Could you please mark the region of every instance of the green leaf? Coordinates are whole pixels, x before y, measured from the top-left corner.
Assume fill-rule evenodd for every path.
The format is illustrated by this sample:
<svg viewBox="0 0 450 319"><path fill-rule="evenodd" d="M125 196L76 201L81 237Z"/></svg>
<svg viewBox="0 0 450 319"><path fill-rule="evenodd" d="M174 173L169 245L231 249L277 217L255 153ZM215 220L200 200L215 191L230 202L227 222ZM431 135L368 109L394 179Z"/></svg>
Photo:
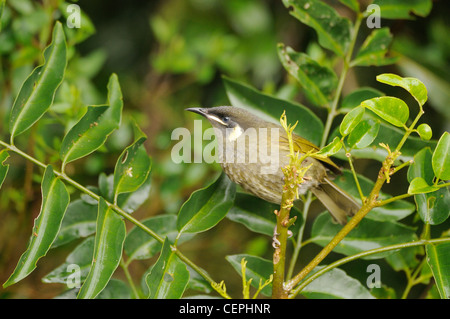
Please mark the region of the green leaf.
<svg viewBox="0 0 450 319"><path fill-rule="evenodd" d="M351 65L362 66L381 66L395 63L398 58L390 58L385 56L388 52L389 46L392 40L392 35L388 27L373 30L371 34L367 38L362 45L357 54L355 58L351 63Z"/></svg>
<svg viewBox="0 0 450 319"><path fill-rule="evenodd" d="M9 169L9 164L5 164L6 161L9 156L9 154L6 150L2 150L1 152L0 150L0 189L5 179Z"/></svg>
<svg viewBox="0 0 450 319"><path fill-rule="evenodd" d="M336 137L335 137L332 142L325 146L318 152L316 154L328 157L333 155L337 153L342 147L342 143L340 138Z"/></svg>
<svg viewBox="0 0 450 319"><path fill-rule="evenodd" d="M251 285L256 288L258 288L260 283L264 283L273 273L273 265L272 261L259 257L246 254L239 254L233 255L226 256L226 259L242 277L241 261L243 257L247 261L246 268L246 276L247 280L252 279ZM261 293L266 296L271 296L272 292L272 283L262 289Z"/></svg>
<svg viewBox="0 0 450 319"><path fill-rule="evenodd" d="M114 195L117 196L121 193L132 192L136 190L146 181L151 169L151 160L147 153L143 144L147 137L144 134L136 124L134 128L135 138L133 144L126 148L117 160L114 172Z"/></svg>
<svg viewBox="0 0 450 319"><path fill-rule="evenodd" d="M127 261L136 260L148 259L152 257L161 250L162 244L143 230L138 227L134 227L127 235L124 246L124 250L128 257ZM144 225L151 229L163 238L166 237L173 243L178 234L176 223L177 217L174 215L160 215L141 221ZM184 234L177 240L177 245L193 237L189 234Z"/></svg>
<svg viewBox="0 0 450 319"><path fill-rule="evenodd" d="M329 68L321 65L306 54L297 52L290 47L286 47L282 44L278 44L278 54L281 61L286 70L298 81L304 90L307 98L314 104L318 106L327 106L329 102L333 97L333 93L337 86L338 80L336 74Z"/></svg>
<svg viewBox="0 0 450 319"><path fill-rule="evenodd" d="M79 274L78 272L80 282L83 282L86 278L89 272L92 262L92 258L94 251L95 237L89 237L84 240L77 246L73 250L67 257L64 263L59 266L42 278L42 281L46 283L57 283L68 284L74 274L74 270L79 270ZM72 266L75 264L76 268Z"/></svg>
<svg viewBox="0 0 450 319"><path fill-rule="evenodd" d="M166 238L164 242L161 254L151 271L146 278L146 283L149 290L149 299L177 299L181 298L189 281L189 272L186 267L186 266L171 249L169 240Z"/></svg>
<svg viewBox="0 0 450 319"><path fill-rule="evenodd" d="M348 140L349 146L352 148L357 148L359 149L367 147L374 141L378 133L380 125L380 122L369 119L367 120L363 120L353 129L349 135Z"/></svg>
<svg viewBox="0 0 450 319"><path fill-rule="evenodd" d="M96 228L97 211L98 211L97 205L92 205L88 204L81 199L77 199L69 204L56 239L53 243L52 248L60 246L76 239L86 237L94 233Z"/></svg>
<svg viewBox="0 0 450 319"><path fill-rule="evenodd" d="M423 221L427 224L435 225L443 223L450 215L450 210L447 208L450 207L450 193L447 187L443 187L432 193L414 195L414 197L419 215ZM432 151L428 148L424 148L414 156L414 163L408 168L408 181L410 182L416 178L420 178L424 179L426 184L430 186L433 182L434 176L432 165Z"/></svg>
<svg viewBox="0 0 450 319"><path fill-rule="evenodd" d="M384 161L387 154L386 149L380 146L379 143L384 143L393 147L392 148L396 147L403 137L404 135L404 130L401 130L389 124L382 122L377 136L372 144L370 148L358 149L354 149L352 152L352 158L363 158L374 159L380 162ZM401 150L401 154L398 158L399 161L410 161L416 153L425 147L429 147L434 149L436 145L436 141L431 140L426 142L418 137L409 136ZM341 151L335 154L335 157L342 159L347 160L345 152ZM338 128L330 135L329 142L335 137L339 135ZM373 113L373 118L379 119L374 115ZM366 112L368 116L370 112Z"/></svg>
<svg viewBox="0 0 450 319"><path fill-rule="evenodd" d="M382 206L374 208L371 211L365 218L380 221L393 221L400 220L411 214L415 211L415 205L405 200L398 200ZM352 172L349 170L343 170L341 175L337 176L334 181L337 185L344 189L360 203L359 194ZM357 175L358 180L363 193L367 196L370 193L374 186L374 182L366 177L361 175ZM381 191L378 198L380 200L386 200L391 198L392 196Z"/></svg>
<svg viewBox="0 0 450 319"><path fill-rule="evenodd" d="M416 100L420 105L424 105L428 98L427 95L428 95L427 90L424 84L419 80L415 78L409 77L404 78L394 74L386 73L385 74L381 74L376 77L377 81L393 86L398 86L403 88L409 92Z"/></svg>
<svg viewBox="0 0 450 319"><path fill-rule="evenodd" d="M426 245L427 261L432 271L441 298L446 299L450 299L450 243L442 243L440 244L430 244Z"/></svg>
<svg viewBox="0 0 450 319"><path fill-rule="evenodd" d="M395 126L400 127L404 126L409 117L409 109L405 102L400 99L393 97L386 96L384 97L375 98L361 102L361 106L365 107L369 109L386 121Z"/></svg>
<svg viewBox="0 0 450 319"><path fill-rule="evenodd" d="M117 201L118 202L118 206L122 208L126 212L130 214L137 210L148 198L150 194L151 182L151 174L149 173L146 180L136 190L132 192L119 194Z"/></svg>
<svg viewBox="0 0 450 319"><path fill-rule="evenodd" d="M103 198L100 198L98 209L97 223L95 239L95 245L91 268L85 281L78 294L77 298L82 299L91 299L96 297L105 287L119 264L122 254L122 249L126 234L125 224L122 218L109 207Z"/></svg>
<svg viewBox="0 0 450 319"><path fill-rule="evenodd" d="M341 3L345 5L351 9L356 12L359 12L360 10L360 6L357 0L339 0Z"/></svg>
<svg viewBox="0 0 450 319"><path fill-rule="evenodd" d="M67 62L65 37L61 23L57 22L54 28L52 42L44 51L44 56L45 60L44 64L34 69L33 71L23 84L11 110L9 130L11 137L11 143L14 137L24 132L36 122L47 110L51 106L56 91L63 79Z"/></svg>
<svg viewBox="0 0 450 319"><path fill-rule="evenodd" d="M181 232L195 233L204 231L209 229L216 225L219 221L223 219L233 204L236 190L236 184L229 180L223 172L214 183L208 186L192 193L188 200L183 204L178 214L177 223L177 228L181 234Z"/></svg>
<svg viewBox="0 0 450 319"><path fill-rule="evenodd" d="M333 251L347 255L351 255L368 250L401 243L418 240L413 229L396 222L388 221L377 221L366 218L360 222L357 228L353 229L336 247ZM315 219L312 229L311 240L321 246L327 245L341 228L338 224L334 223L330 215L326 211ZM366 259L372 259L383 258L392 252L388 252L364 257Z"/></svg>
<svg viewBox="0 0 450 319"><path fill-rule="evenodd" d="M111 301L111 299L131 299L131 291L129 287L126 283L121 280L115 279L114 278L109 281L107 285L102 291L96 298L97 299L105 299Z"/></svg>
<svg viewBox="0 0 450 319"><path fill-rule="evenodd" d="M433 192L439 189L439 187L435 186L431 186L421 177L417 177L412 180L408 189L408 194L413 194L428 193Z"/></svg>
<svg viewBox="0 0 450 319"><path fill-rule="evenodd" d="M349 19L341 17L332 7L322 2L315 0L283 0L284 5L288 8L292 6L293 10L290 11L291 14L303 23L311 27L317 32L319 44L328 49L331 50L340 56L344 56L350 43L351 27L351 23Z"/></svg>
<svg viewBox="0 0 450 319"><path fill-rule="evenodd" d="M417 131L421 139L426 140L430 140L432 136L432 131L431 127L427 124L426 123L422 123L417 127Z"/></svg>
<svg viewBox="0 0 450 319"><path fill-rule="evenodd" d="M229 219L243 225L252 231L272 237L276 224L276 217L273 210L279 210L279 205L268 202L246 193L237 192L233 207L229 211L226 216ZM291 217L297 216L297 219L294 225L289 228L293 233L295 235L303 221L301 213L294 207L291 211Z"/></svg>
<svg viewBox="0 0 450 319"><path fill-rule="evenodd" d="M236 81L223 77L224 82L227 94L230 101L233 106L247 109L251 111L259 110L268 115L267 119L279 124L279 120L283 112L286 111L286 115L289 121L293 123L298 119L299 123L295 129L295 133L317 145L320 143L323 132L323 123L312 111L305 106L288 101L276 98L262 93L250 87Z"/></svg>
<svg viewBox="0 0 450 319"><path fill-rule="evenodd" d="M344 97L341 103L340 111L345 111L349 112L360 105L363 101L377 97L384 96L384 93L378 90L368 87L362 87L355 90Z"/></svg>
<svg viewBox="0 0 450 319"><path fill-rule="evenodd" d="M63 139L60 151L60 157L63 162L63 166L68 163L92 153L105 143L106 139L113 131L119 127L121 120L121 116L123 105L122 95L117 75L112 74L109 80L108 86L108 105L94 106L89 106L85 114L69 131Z"/></svg>
<svg viewBox="0 0 450 319"><path fill-rule="evenodd" d="M432 6L432 0L410 0L406 1L402 0L376 0L372 3L380 7L379 11L382 18L391 19L413 19L413 14L423 17L427 16L431 10Z"/></svg>
<svg viewBox="0 0 450 319"><path fill-rule="evenodd" d="M439 140L435 150L434 151L432 159L432 165L436 178L443 180L450 180L450 136L449 132L444 132L444 133Z"/></svg>
<svg viewBox="0 0 450 319"><path fill-rule="evenodd" d="M340 132L343 137L344 137L351 133L356 126L357 126L364 116L365 110L363 107L357 107L355 108L345 115L340 125Z"/></svg>
<svg viewBox="0 0 450 319"><path fill-rule="evenodd" d="M374 299L374 298L363 284L356 279L349 276L342 269L334 268L314 280L301 291L301 295L302 295L310 299ZM315 268L311 275L322 268L324 266L320 266Z"/></svg>
<svg viewBox="0 0 450 319"><path fill-rule="evenodd" d="M22 255L13 273L3 285L5 287L9 286L19 281L29 275L36 267L37 261L47 253L56 237L59 231L63 218L64 214L69 203L69 194L66 189L64 184L60 179L56 177L51 166L47 166L42 181L42 200L40 213L34 222L32 233L27 249Z"/></svg>

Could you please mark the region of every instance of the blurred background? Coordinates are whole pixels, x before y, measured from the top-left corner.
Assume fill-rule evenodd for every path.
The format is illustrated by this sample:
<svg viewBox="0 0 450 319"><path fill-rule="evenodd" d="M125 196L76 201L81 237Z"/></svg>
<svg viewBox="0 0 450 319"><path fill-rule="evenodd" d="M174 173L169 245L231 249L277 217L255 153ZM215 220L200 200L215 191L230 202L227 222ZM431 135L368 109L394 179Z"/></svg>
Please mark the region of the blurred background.
<svg viewBox="0 0 450 319"><path fill-rule="evenodd" d="M315 55L324 54L318 47L315 31L294 20L280 0L141 0L121 1L80 0L76 2L82 10L81 29L66 29L70 58L65 80L59 90L51 110L53 116L48 123L54 130L43 129L44 124L33 127L34 132L20 137L16 144L46 162L57 162L60 137L65 128L56 123L66 117L75 118L89 105L104 104L108 78L113 72L118 74L124 97L124 125L112 135L104 148L68 167L70 176L84 185L97 185L99 173L112 174L117 156L132 140L132 131L128 123L133 117L148 136L146 147L153 160L151 195L134 216L139 219L165 213L175 214L193 191L210 183L218 175L220 167L214 164L174 164L170 158L171 147L177 142L171 140L171 132L178 127L192 128L195 115L184 111L187 107L209 107L229 104L222 81L223 75L246 83L264 92L308 104L300 89L284 70L277 56L276 44L282 42L300 51ZM382 20L382 26L389 26L394 37L392 50L401 57L396 65L374 68L353 68L345 83L344 95L361 86L372 86L389 94L389 88L376 82L375 75L385 72L417 77L425 83L429 91L429 100L423 120L431 125L435 137L450 129L450 83L450 46L449 1L436 0L429 17L410 20ZM4 9L0 37L0 131L2 140L7 140L7 115L21 84L34 67L42 61L42 52L51 36L51 27L56 19L62 19L64 2L56 0L8 0ZM18 157L12 155L10 172L0 193L0 283L6 281L26 247L33 222L40 209L40 192L38 168ZM224 219L216 228L198 235L182 248L183 253L218 279L225 278L229 291L240 291L241 279L224 259L228 254L249 253L271 259L271 239L250 232L242 226ZM40 278L62 263L73 245L52 250L38 265L38 269L20 283L6 289L0 288L0 298L52 298L65 289L63 285L42 283ZM130 269L139 277L155 260L135 262ZM352 13L337 1L329 1L342 15L352 18ZM360 38L360 44L371 30L363 25ZM310 244L304 249L305 254L316 252L317 248ZM327 113L314 107L314 112L324 119ZM395 189L396 185L387 185L387 191ZM363 8L369 1L360 1Z"/></svg>

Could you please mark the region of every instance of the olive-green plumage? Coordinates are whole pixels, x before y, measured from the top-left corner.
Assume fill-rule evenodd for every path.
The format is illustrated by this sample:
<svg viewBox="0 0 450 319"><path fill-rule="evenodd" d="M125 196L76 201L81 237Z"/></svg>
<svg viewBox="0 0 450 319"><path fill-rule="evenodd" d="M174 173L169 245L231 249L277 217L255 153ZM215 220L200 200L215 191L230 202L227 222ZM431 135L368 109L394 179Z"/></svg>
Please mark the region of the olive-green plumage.
<svg viewBox="0 0 450 319"><path fill-rule="evenodd" d="M218 145L219 161L224 171L230 179L252 194L270 202L280 204L284 182L284 176L281 168L289 164L289 145L286 133L281 126L264 120L246 110L230 106L221 106L210 108L190 108L186 110L200 114L209 120L214 129ZM359 206L352 197L331 181L328 175L330 170L336 173L340 171L338 166L328 158L321 161L312 158L308 158L301 163L305 166L312 164L304 176L304 181L299 187L299 193L304 194L310 189L328 210L336 221L345 225L348 216L352 216L358 211ZM314 144L293 133L294 147L295 151L303 154L311 150L320 150Z"/></svg>

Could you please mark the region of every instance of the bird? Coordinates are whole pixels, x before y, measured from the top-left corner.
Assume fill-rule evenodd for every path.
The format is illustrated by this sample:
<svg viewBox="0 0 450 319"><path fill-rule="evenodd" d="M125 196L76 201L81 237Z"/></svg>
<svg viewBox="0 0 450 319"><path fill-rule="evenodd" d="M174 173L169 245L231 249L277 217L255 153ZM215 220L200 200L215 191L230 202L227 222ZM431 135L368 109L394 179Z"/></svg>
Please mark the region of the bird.
<svg viewBox="0 0 450 319"><path fill-rule="evenodd" d="M207 119L214 129L214 133L218 144L218 156L221 167L230 180L241 186L244 190L266 201L277 204L281 204L284 182L284 174L281 168L289 164L289 143L286 131L280 125L265 120L245 109L232 106L218 106L207 108L187 108L186 111L194 112L201 115ZM331 179L342 171L328 156L319 159L308 157L300 165L305 167L311 165L304 175L304 182L298 186L298 193L303 196L309 190L315 195L332 216L334 221L342 225L347 224L347 216L352 216L360 209L360 205L345 191L339 187ZM295 152L299 152L300 156L310 151L319 151L320 147L292 132L292 138Z"/></svg>

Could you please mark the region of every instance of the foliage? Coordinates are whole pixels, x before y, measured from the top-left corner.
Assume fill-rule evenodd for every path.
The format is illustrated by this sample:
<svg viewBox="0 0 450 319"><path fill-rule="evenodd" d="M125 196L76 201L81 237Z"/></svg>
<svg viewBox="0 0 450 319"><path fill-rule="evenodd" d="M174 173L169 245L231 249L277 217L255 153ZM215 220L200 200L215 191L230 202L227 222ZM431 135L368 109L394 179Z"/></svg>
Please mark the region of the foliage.
<svg viewBox="0 0 450 319"><path fill-rule="evenodd" d="M347 18L326 2L317 0L282 0L284 7L294 18L315 32L307 52L298 52L284 43L277 44L267 6L257 1L228 1L224 7L239 33L248 39L246 48L239 47L236 34L226 34L225 25L209 17L185 28L185 19L172 23L163 14L152 16L149 23L161 52L152 56L152 66L160 79L163 74L185 75L193 82L208 85L214 80L215 72L229 74L222 77L226 97L232 105L257 111L281 122L288 132L295 132L320 146L322 151L307 156L333 156L349 165L334 181L361 202L362 209L344 227L334 224L328 213L322 212L309 224L315 199L309 194L302 197L302 209L291 207L296 191L287 193L281 208L244 193L223 174L192 192L206 175L204 166L189 175L185 163L174 173L158 154L148 155L147 148L158 149L154 135L149 142L145 131L142 113L127 111L126 97L130 94L121 85L122 79L115 73L108 75L106 98L93 84L94 77L105 61L102 53L94 52L82 57L75 46L94 34L94 25L84 11L82 28L67 28L68 4L61 0L46 4L24 1L0 2L2 57L10 66L2 69L2 121L0 161L0 186L8 204L14 201L17 212L25 212L22 201L33 194L32 185L40 184L40 207L27 246L3 287L19 286L41 265L38 260L51 258L49 251L68 250L64 262L41 277L44 283L64 283L70 288L59 297L96 298L180 298L187 295L215 293L225 298L238 297L237 293L226 289L228 277L205 270L182 252L181 245L227 221L242 225L267 245L276 224L281 243L270 260L263 254L241 252L223 256L242 278L242 296L284 298L371 298L386 296L408 298L414 285L429 285L422 291L431 298L434 287L442 299L450 296L449 250L450 172L450 137L448 131L433 139L434 124L423 122L437 77L426 85L418 78L379 71L376 80L387 88L389 95L374 87L357 87L344 94L344 87L350 73L362 68L405 65L403 56L388 49L395 36L388 26L372 29L361 42L362 24L372 15L355 0L339 1L354 19ZM366 273L361 274L344 265L351 262L360 266L367 261L387 264L397 277L403 271L406 275L405 287L397 288L384 281L382 286L366 287ZM431 12L431 1L375 1L384 19L411 19L412 14L425 17ZM158 195L164 197L165 182L171 180L178 186L171 187L162 214L140 218L137 211L151 197L150 186L161 185ZM275 57L288 75L276 93L272 82L263 91L243 83L244 69L258 86L279 67L269 64L264 72L261 67L269 56ZM204 46L209 33L202 27L211 22L219 32L209 39L213 45ZM292 154L291 165L284 170L287 177L301 161ZM306 254L305 245L313 244L323 248L320 253ZM132 266L142 261L147 264L142 274L134 273ZM18 171L23 160L35 166L23 174ZM394 192L383 189L391 184L407 186ZM264 46L251 49L258 42L272 45L273 52ZM249 13L256 14L255 25L246 20ZM360 169L358 162L371 164L369 170ZM206 1L192 1L190 11ZM188 190L191 194L182 205L179 201ZM126 280L115 278L120 268ZM25 180L24 186L16 183L17 176ZM286 178L286 183L299 183L297 179ZM211 8L219 6L218 1L210 1ZM437 97L432 106L446 100ZM24 48L14 55L15 46ZM307 264L298 271L300 261ZM294 237L288 239L288 227ZM91 186L93 176L98 186ZM255 64L246 67L247 59ZM182 180L180 175L193 176Z"/></svg>

